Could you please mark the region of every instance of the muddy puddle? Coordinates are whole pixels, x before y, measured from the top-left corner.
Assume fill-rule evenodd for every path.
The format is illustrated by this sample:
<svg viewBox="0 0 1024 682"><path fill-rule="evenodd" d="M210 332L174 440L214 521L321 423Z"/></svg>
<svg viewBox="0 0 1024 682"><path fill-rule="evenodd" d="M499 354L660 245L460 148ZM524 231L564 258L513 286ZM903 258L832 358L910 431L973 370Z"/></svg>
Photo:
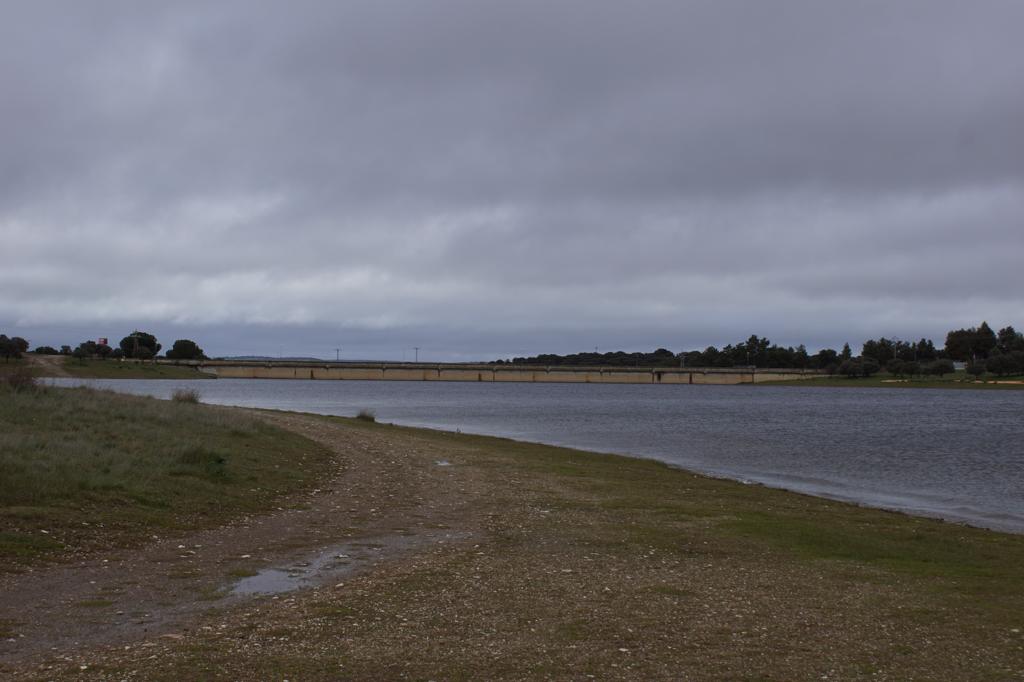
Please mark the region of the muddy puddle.
<svg viewBox="0 0 1024 682"><path fill-rule="evenodd" d="M331 546L287 564L267 567L255 574L241 579L231 587L230 594L234 596L253 596L278 594L315 586L335 583L348 576L368 570L381 561L426 545L446 542L458 539L456 534L438 535L400 535L365 538Z"/></svg>

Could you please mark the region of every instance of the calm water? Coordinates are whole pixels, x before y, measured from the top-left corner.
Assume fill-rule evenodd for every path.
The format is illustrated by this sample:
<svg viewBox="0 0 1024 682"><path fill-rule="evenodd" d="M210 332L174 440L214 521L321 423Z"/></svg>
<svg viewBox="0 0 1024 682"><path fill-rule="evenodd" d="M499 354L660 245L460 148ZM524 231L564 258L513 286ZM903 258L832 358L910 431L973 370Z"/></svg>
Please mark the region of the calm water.
<svg viewBox="0 0 1024 682"><path fill-rule="evenodd" d="M634 385L246 380L202 381L92 380L87 384L167 398L174 389L186 386L198 389L204 402L351 416L363 408L375 410L379 421L492 435L659 459L688 469L835 498L962 521L993 528L1024 533L1024 392L727 386L654 386ZM82 381L54 380L65 385Z"/></svg>

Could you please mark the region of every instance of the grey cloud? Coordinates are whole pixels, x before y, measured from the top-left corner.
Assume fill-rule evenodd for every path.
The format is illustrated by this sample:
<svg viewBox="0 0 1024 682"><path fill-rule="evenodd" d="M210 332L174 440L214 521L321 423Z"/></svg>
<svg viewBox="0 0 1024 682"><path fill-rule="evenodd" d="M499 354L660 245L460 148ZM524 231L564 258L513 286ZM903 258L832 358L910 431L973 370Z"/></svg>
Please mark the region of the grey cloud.
<svg viewBox="0 0 1024 682"><path fill-rule="evenodd" d="M254 325L268 338L293 327L362 339L368 354L382 336L438 339L454 356L622 343L639 346L723 343L756 331L797 342L836 344L860 334L933 334L986 317L1024 325L1015 258L1024 248L1024 54L1018 35L1024 8L1013 2L643 2L579 2L375 2L215 3L27 3L12 8L0 32L0 275L7 296L0 304L0 324L42 331L97 321L168 324L214 332L230 353L230 328Z"/></svg>

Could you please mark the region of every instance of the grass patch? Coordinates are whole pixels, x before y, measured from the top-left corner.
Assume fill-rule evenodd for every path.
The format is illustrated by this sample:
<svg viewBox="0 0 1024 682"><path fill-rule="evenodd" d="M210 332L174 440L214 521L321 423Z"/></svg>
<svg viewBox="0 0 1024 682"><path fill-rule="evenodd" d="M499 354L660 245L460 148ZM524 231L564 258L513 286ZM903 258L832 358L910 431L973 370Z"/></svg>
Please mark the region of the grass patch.
<svg viewBox="0 0 1024 682"><path fill-rule="evenodd" d="M228 572L227 575L232 578L239 579L251 577L258 575L259 571L249 568L237 568L239 569L234 569Z"/></svg>
<svg viewBox="0 0 1024 682"><path fill-rule="evenodd" d="M11 359L0 361L0 378L6 378L13 374L25 372L39 377L40 373L37 367L24 358Z"/></svg>
<svg viewBox="0 0 1024 682"><path fill-rule="evenodd" d="M217 377L201 372L194 367L148 362L143 362L108 360L78 360L69 357L62 366L64 371L77 378L122 379L212 379Z"/></svg>
<svg viewBox="0 0 1024 682"><path fill-rule="evenodd" d="M278 497L312 483L330 457L322 447L298 435L272 427L243 412L218 407L126 395L86 388L44 388L18 393L0 385L0 507L0 562L58 555L64 549L72 550L131 545L158 529L184 529L217 525L237 514L258 512L271 508Z"/></svg>
<svg viewBox="0 0 1024 682"><path fill-rule="evenodd" d="M755 385L776 386L788 385L795 386L858 388L931 388L993 390L1024 390L1024 384L1004 383L998 382L1019 381L1021 377L985 377L984 380L976 379L961 370L943 377L927 376L899 377L881 373L868 377L849 378L841 376L825 376L794 381L773 381L759 382Z"/></svg>

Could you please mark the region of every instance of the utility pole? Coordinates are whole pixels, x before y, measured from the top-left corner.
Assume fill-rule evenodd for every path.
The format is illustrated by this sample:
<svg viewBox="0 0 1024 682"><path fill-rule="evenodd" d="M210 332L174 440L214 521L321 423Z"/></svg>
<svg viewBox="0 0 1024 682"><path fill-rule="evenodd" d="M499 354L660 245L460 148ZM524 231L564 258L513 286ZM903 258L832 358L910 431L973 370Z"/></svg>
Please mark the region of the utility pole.
<svg viewBox="0 0 1024 682"><path fill-rule="evenodd" d="M336 361L337 363L340 359L340 348L335 348L336 354Z"/></svg>
<svg viewBox="0 0 1024 682"><path fill-rule="evenodd" d="M414 347L415 353L415 362L418 363L418 355L419 347L417 346L418 347Z"/></svg>

